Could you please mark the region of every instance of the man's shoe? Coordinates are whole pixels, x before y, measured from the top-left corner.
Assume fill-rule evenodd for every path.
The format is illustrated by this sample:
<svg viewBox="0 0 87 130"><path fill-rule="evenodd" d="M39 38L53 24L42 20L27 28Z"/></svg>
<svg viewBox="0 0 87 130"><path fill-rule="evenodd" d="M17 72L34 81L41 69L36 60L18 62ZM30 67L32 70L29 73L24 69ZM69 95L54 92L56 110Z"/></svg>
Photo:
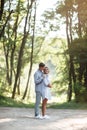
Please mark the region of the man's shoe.
<svg viewBox="0 0 87 130"><path fill-rule="evenodd" d="M35 116L36 119L42 119L44 118L40 115Z"/></svg>

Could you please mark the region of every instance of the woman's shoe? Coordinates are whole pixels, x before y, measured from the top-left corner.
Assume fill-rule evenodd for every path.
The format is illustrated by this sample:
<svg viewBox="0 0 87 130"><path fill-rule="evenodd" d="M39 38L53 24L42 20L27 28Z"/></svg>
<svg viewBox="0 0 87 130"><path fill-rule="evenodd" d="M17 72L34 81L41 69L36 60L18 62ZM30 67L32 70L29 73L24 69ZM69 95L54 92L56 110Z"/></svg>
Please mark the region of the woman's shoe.
<svg viewBox="0 0 87 130"><path fill-rule="evenodd" d="M41 118L46 119L48 119L51 118L47 115L45 115Z"/></svg>

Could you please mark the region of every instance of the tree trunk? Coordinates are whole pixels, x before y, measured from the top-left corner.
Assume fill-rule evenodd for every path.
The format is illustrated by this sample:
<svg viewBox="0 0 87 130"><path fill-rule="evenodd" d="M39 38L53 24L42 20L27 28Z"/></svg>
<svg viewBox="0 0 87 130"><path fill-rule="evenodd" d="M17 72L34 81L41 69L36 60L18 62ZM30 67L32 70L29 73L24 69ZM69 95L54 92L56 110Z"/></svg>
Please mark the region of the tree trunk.
<svg viewBox="0 0 87 130"><path fill-rule="evenodd" d="M82 37L81 24L80 15L79 11L80 13L81 7L81 1L77 1L78 5L78 10L77 8L78 14L78 36L81 37Z"/></svg>
<svg viewBox="0 0 87 130"><path fill-rule="evenodd" d="M71 68L71 58L69 54L69 79L68 90L68 94L67 98L68 96L68 101L71 101L72 95L72 81ZM70 28L69 27L69 20L68 11L66 11L66 32L67 38L68 48L69 50L70 45L70 41L69 32Z"/></svg>
<svg viewBox="0 0 87 130"><path fill-rule="evenodd" d="M14 55L16 47L16 43L17 35L17 29L19 16L20 10L20 0L19 1L17 7L17 16L16 21L15 21L12 35L14 35L14 42L12 46L11 47L11 51L10 64L10 78L9 76L10 80L10 84L9 82L10 86L12 84L12 80L14 67L13 65L14 61Z"/></svg>
<svg viewBox="0 0 87 130"><path fill-rule="evenodd" d="M35 28L36 14L36 1L35 4L35 8L34 21L33 31L32 42L31 55L30 59L30 63L28 75L28 78L25 91L22 99L26 99L25 98L27 94L28 87L29 83L32 70L33 62L33 57L34 43L35 32Z"/></svg>
<svg viewBox="0 0 87 130"><path fill-rule="evenodd" d="M9 84L9 64L8 60L9 61L8 59L9 55L8 57L9 53L9 46L7 47L7 51L4 43L4 42L3 40L3 45L5 58L6 64L6 79Z"/></svg>
<svg viewBox="0 0 87 130"><path fill-rule="evenodd" d="M20 94L20 78L19 76L17 87L17 92L19 96Z"/></svg>
<svg viewBox="0 0 87 130"><path fill-rule="evenodd" d="M1 0L0 3L1 1L0 8L0 21L2 18L4 7L5 0Z"/></svg>
<svg viewBox="0 0 87 130"><path fill-rule="evenodd" d="M20 75L22 64L23 51L24 51L26 41L28 36L28 32L25 30L27 30L27 26L29 13L30 8L32 7L33 2L32 0L30 6L29 4L29 0L28 1L27 8L27 12L25 22L24 30L24 34L21 45L19 53L18 61L17 68L17 72L15 77L15 81L12 94L12 99L13 97L14 99L16 90L18 79Z"/></svg>
<svg viewBox="0 0 87 130"><path fill-rule="evenodd" d="M68 91L68 102L70 102L72 97L72 70L71 65L71 61L70 61L69 74L69 78ZM71 60L71 59L70 58L70 60Z"/></svg>
<svg viewBox="0 0 87 130"><path fill-rule="evenodd" d="M2 36L3 36L6 25L9 20L10 17L13 12L13 10L11 10L6 20L5 24L4 24L0 33L0 40Z"/></svg>
<svg viewBox="0 0 87 130"><path fill-rule="evenodd" d="M17 68L17 72L15 77L15 81L13 90L12 97L13 99L15 96L15 95L17 84L18 79L20 75L21 68L22 62L23 51L25 46L27 35L28 34L25 35L24 33L24 35L21 46L19 54ZM26 25L26 22L25 23Z"/></svg>
<svg viewBox="0 0 87 130"><path fill-rule="evenodd" d="M84 80L84 85L86 88L87 91L87 62L85 66L85 67Z"/></svg>

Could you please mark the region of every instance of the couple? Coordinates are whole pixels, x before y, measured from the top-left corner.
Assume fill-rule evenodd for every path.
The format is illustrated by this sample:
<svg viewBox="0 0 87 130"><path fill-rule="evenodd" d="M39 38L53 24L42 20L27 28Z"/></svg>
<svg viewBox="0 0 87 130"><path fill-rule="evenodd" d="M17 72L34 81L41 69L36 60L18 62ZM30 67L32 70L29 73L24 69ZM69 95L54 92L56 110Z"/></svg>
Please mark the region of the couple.
<svg viewBox="0 0 87 130"><path fill-rule="evenodd" d="M35 118L42 119L47 119L50 117L46 115L46 107L48 99L52 98L51 97L51 95L50 91L51 85L49 79L49 74L48 76L49 70L47 66L46 68L44 63L40 63L39 65L39 69L35 72L34 76L35 88L36 95L35 110ZM42 116L40 116L39 111L39 107L41 99L42 97Z"/></svg>

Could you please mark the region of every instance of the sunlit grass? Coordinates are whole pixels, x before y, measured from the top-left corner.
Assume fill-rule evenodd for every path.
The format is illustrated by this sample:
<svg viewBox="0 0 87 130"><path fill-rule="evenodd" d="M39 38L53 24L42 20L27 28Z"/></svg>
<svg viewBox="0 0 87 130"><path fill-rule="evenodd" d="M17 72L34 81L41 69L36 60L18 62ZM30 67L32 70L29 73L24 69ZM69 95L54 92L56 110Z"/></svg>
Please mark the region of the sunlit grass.
<svg viewBox="0 0 87 130"><path fill-rule="evenodd" d="M76 103L73 99L71 102L67 102L65 99L65 97L61 96L61 98L57 97L54 97L52 100L48 102L47 106L48 108L61 109L87 109L87 103ZM13 107L28 108L34 108L35 103L34 100L30 101L29 100L25 100L13 99L9 97L0 96L0 106L3 107Z"/></svg>
<svg viewBox="0 0 87 130"><path fill-rule="evenodd" d="M87 109L87 103L79 102L77 102L79 103L75 102L74 98L74 94L71 102L67 102L67 95L63 95L65 94L61 95L60 95L56 97L52 97L52 99L48 104L48 108L61 109Z"/></svg>
<svg viewBox="0 0 87 130"><path fill-rule="evenodd" d="M74 101L70 101L72 102L68 102L58 103L52 103L48 105L48 108L61 109L87 109L87 103L77 103Z"/></svg>
<svg viewBox="0 0 87 130"><path fill-rule="evenodd" d="M0 96L0 106L9 107L24 107L28 108L26 107L33 108L34 107L34 103L28 102L28 100L26 104L24 101L20 101L15 99L13 99L9 97Z"/></svg>

